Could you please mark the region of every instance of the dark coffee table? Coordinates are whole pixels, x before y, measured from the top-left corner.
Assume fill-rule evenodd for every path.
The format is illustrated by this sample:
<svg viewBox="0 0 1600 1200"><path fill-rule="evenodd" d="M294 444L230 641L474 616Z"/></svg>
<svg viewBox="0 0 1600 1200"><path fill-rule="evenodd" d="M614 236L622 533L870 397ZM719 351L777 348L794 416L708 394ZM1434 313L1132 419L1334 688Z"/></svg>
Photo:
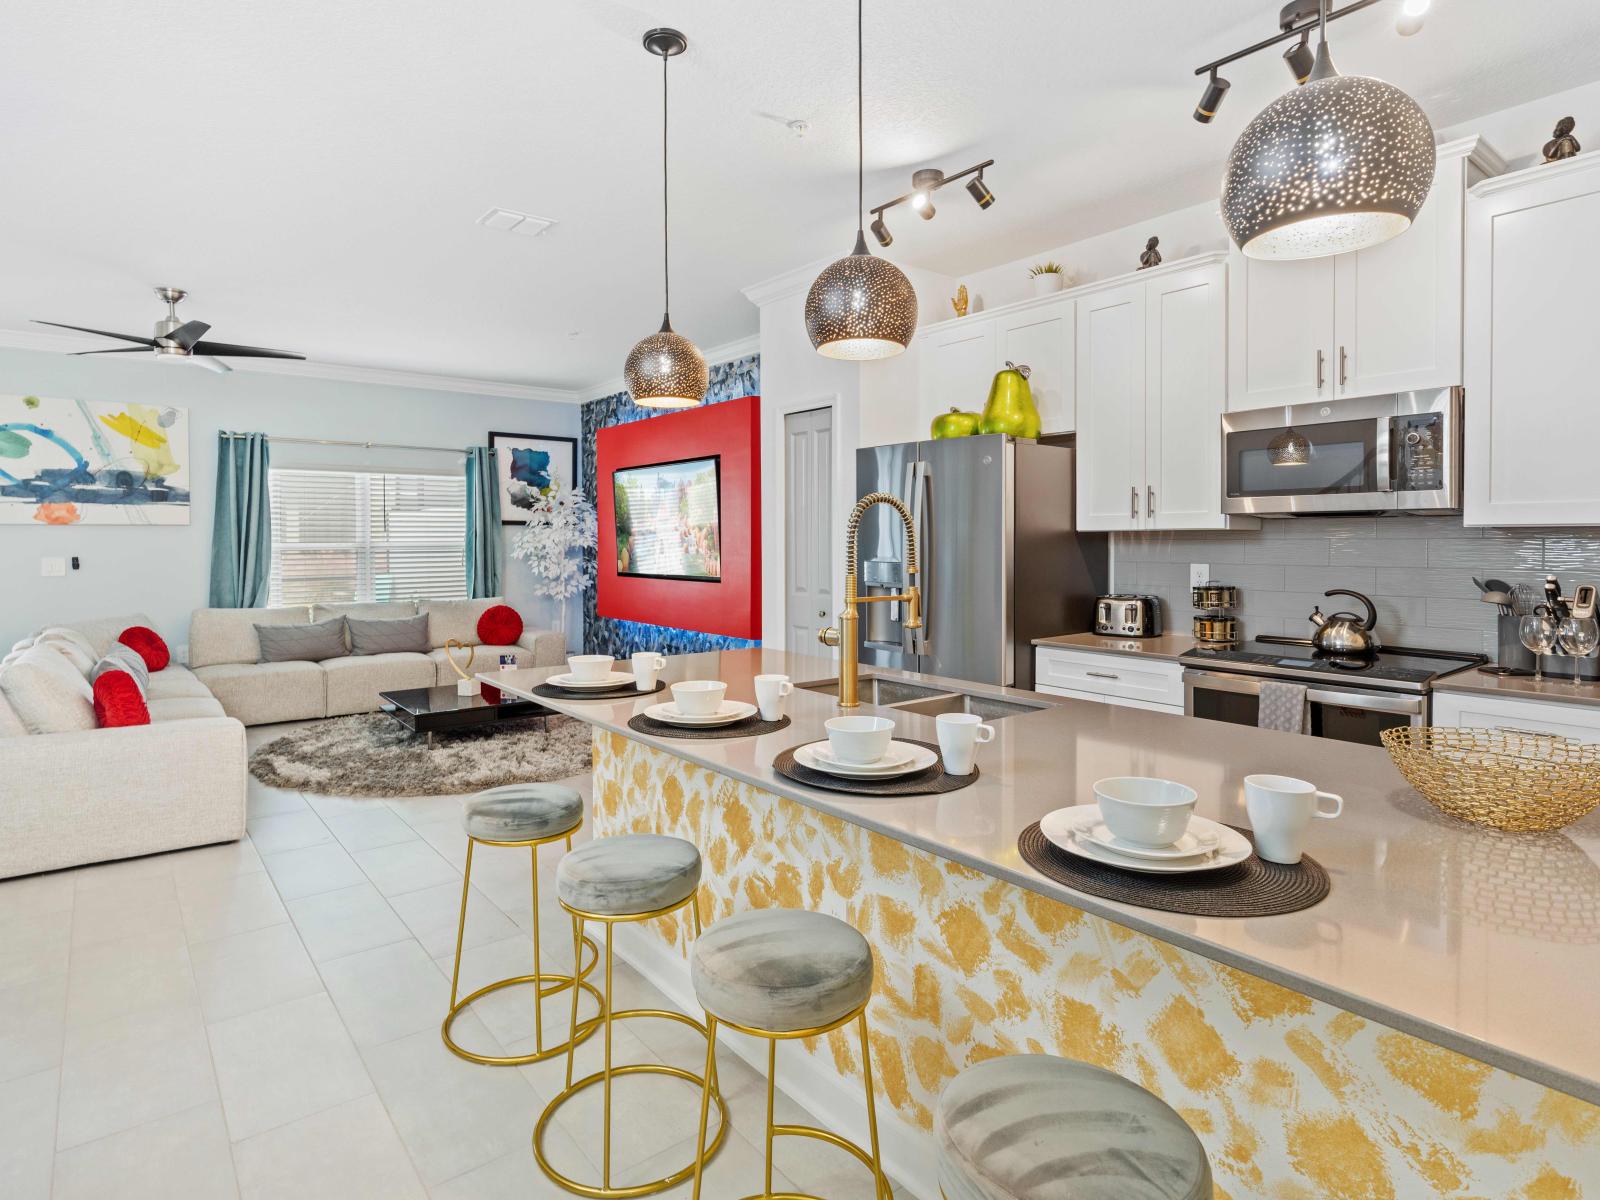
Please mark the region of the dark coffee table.
<svg viewBox="0 0 1600 1200"><path fill-rule="evenodd" d="M498 701L490 701L482 695L463 696L458 693L454 685L409 689L380 693L380 709L416 735L425 735L430 745L435 732L453 732L509 720L551 715L553 711L535 702L500 691Z"/></svg>

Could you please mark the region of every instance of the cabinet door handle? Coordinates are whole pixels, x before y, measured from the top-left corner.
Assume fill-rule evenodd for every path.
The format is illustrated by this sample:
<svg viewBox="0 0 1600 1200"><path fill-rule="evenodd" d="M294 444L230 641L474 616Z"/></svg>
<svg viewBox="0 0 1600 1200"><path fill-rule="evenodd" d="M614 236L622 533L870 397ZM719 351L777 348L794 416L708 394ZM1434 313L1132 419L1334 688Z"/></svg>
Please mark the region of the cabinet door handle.
<svg viewBox="0 0 1600 1200"><path fill-rule="evenodd" d="M1348 379L1347 364L1348 356L1346 347L1342 344L1339 348L1339 384L1341 389L1346 387Z"/></svg>
<svg viewBox="0 0 1600 1200"><path fill-rule="evenodd" d="M1316 388L1320 393L1324 385L1325 379L1325 358L1324 351L1319 348L1316 352L1316 372L1315 376Z"/></svg>
<svg viewBox="0 0 1600 1200"><path fill-rule="evenodd" d="M1120 676L1114 673L1098 671L1086 671L1088 677L1113 680L1119 680Z"/></svg>
<svg viewBox="0 0 1600 1200"><path fill-rule="evenodd" d="M1137 520L1138 516L1138 490L1135 485L1130 488L1131 501L1130 499L1130 519Z"/></svg>
<svg viewBox="0 0 1600 1200"><path fill-rule="evenodd" d="M1153 518L1155 511L1155 497L1152 485L1147 485L1147 516Z"/></svg>

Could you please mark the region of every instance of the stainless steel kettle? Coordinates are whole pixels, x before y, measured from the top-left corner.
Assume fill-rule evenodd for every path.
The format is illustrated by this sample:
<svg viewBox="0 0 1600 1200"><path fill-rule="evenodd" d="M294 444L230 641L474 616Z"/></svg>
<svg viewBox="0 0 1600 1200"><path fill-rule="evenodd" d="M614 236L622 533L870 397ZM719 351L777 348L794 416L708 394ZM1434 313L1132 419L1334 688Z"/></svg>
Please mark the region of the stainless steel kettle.
<svg viewBox="0 0 1600 1200"><path fill-rule="evenodd" d="M1354 614L1342 611L1327 616L1316 606L1308 619L1316 628L1312 638L1313 648L1326 653L1353 656L1371 654L1379 648L1379 642L1373 631L1376 621L1375 606L1369 598L1358 592L1341 589L1331 589L1324 594L1328 597L1342 595L1358 600L1366 608L1365 618L1359 618Z"/></svg>

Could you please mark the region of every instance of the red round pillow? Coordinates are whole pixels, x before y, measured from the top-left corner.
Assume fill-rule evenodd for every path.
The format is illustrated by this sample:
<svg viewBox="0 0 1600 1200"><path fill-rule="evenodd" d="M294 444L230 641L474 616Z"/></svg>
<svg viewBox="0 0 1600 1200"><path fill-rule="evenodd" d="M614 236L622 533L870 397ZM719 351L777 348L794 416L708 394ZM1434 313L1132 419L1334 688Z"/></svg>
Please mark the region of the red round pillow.
<svg viewBox="0 0 1600 1200"><path fill-rule="evenodd" d="M143 659L149 671L157 672L167 667L171 660L169 648L162 638L152 629L142 626L134 626L123 631L118 637L118 641L136 651Z"/></svg>
<svg viewBox="0 0 1600 1200"><path fill-rule="evenodd" d="M104 728L151 724L147 705L136 680L127 671L113 670L102 673L93 683L93 705L97 726Z"/></svg>
<svg viewBox="0 0 1600 1200"><path fill-rule="evenodd" d="M487 645L501 646L514 644L523 632L524 624L520 614L509 606L501 604L490 607L483 612L477 622L476 630L480 643Z"/></svg>

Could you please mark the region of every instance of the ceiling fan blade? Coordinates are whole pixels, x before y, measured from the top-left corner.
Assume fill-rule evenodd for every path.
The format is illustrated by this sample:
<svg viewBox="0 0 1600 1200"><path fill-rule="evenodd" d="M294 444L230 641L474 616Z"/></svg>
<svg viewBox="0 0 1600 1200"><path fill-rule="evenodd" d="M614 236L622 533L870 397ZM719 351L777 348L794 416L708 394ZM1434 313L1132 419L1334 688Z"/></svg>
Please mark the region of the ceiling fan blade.
<svg viewBox="0 0 1600 1200"><path fill-rule="evenodd" d="M92 351L73 352L73 356L80 356L119 353L147 353L149 348L141 346L122 347Z"/></svg>
<svg viewBox="0 0 1600 1200"><path fill-rule="evenodd" d="M198 366L213 372L221 374L232 373L232 368L220 360L191 353L189 361Z"/></svg>
<svg viewBox="0 0 1600 1200"><path fill-rule="evenodd" d="M118 333L48 321L33 320L34 323L89 333L137 343L147 347L153 347L157 344L153 339L137 336Z"/></svg>
<svg viewBox="0 0 1600 1200"><path fill-rule="evenodd" d="M186 323L168 333L162 340L176 345L186 350L190 350L211 328L207 323L197 320Z"/></svg>
<svg viewBox="0 0 1600 1200"><path fill-rule="evenodd" d="M257 347L209 341L200 341L189 347L192 353L207 355L305 360L305 355Z"/></svg>

